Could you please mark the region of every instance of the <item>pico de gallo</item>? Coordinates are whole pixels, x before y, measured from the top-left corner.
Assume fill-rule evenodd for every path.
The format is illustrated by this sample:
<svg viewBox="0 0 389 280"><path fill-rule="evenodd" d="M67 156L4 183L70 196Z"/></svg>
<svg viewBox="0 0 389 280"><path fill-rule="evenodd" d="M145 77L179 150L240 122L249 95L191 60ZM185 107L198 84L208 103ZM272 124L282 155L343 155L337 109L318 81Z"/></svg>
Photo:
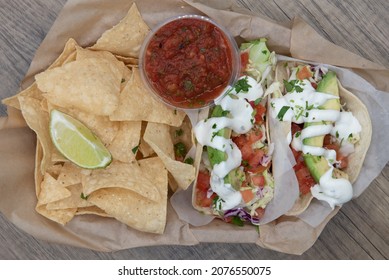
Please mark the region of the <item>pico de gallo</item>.
<svg viewBox="0 0 389 280"><path fill-rule="evenodd" d="M159 28L153 35L147 45L144 56L144 68L145 74L155 93L161 97L167 103L180 108L196 108L203 107L211 102L225 91L226 87L236 78L235 68L238 57L235 45L224 31L209 19L198 16L178 17Z"/></svg>

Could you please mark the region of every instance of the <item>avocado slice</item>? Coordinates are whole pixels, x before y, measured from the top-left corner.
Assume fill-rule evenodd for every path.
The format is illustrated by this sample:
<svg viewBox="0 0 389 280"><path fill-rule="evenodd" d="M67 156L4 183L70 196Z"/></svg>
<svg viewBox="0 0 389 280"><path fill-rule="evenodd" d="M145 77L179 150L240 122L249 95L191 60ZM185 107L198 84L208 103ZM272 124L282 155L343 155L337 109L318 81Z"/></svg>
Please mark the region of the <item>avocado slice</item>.
<svg viewBox="0 0 389 280"><path fill-rule="evenodd" d="M327 161L324 157L320 156L315 156L307 154L304 154L303 157L306 164L312 176L317 183L319 182L320 178L330 167ZM329 71L318 84L316 91L323 92L337 96L339 96L339 89L337 80L336 73L332 71ZM306 145L318 147L323 147L324 135L304 139L303 142ZM324 103L319 109L334 110L340 110L340 103L339 99L331 99ZM309 123L309 122L304 124L304 127L315 125L319 125L323 122L315 122ZM331 122L326 122L327 125Z"/></svg>
<svg viewBox="0 0 389 280"><path fill-rule="evenodd" d="M224 179L224 184L230 184L235 190L239 190L241 186L245 179L245 175L244 171L238 168L234 168L236 169L231 170ZM216 164L227 160L227 155L225 152L215 149L211 147L207 146L207 151L209 160L212 167ZM220 105L216 105L211 113L211 117L223 117L229 115L229 111L224 111ZM231 137L232 130L228 128L225 128L217 131L216 135L221 136L227 139Z"/></svg>
<svg viewBox="0 0 389 280"><path fill-rule="evenodd" d="M231 184L232 186L235 190L239 190L246 178L245 179L245 175L244 171L239 168L236 168L231 171L228 174L224 179L224 183L227 184Z"/></svg>
<svg viewBox="0 0 389 280"><path fill-rule="evenodd" d="M225 152L215 149L211 147L207 146L207 149L208 157L212 168L215 164L217 164L226 160L227 160L227 155ZM228 112L223 110L221 106L217 105L218 106L215 106L211 114L211 117L220 117L227 116ZM216 135L221 136L227 139L231 138L231 129L225 128L218 131L217 131Z"/></svg>

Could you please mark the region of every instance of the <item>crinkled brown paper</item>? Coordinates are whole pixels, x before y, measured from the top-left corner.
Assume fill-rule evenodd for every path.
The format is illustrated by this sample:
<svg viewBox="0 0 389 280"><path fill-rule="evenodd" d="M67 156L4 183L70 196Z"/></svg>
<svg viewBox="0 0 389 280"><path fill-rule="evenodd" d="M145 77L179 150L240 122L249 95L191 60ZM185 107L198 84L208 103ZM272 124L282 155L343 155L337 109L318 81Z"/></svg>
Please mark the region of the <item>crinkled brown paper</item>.
<svg viewBox="0 0 389 280"><path fill-rule="evenodd" d="M167 225L164 235L148 234L131 229L113 219L87 215L78 216L64 227L41 216L34 210L36 202L33 174L34 169L35 135L26 125L21 117L19 111L9 108L9 117L0 119L0 209L7 218L20 228L35 237L43 240L104 251L112 251L135 247L172 244L191 245L201 242L233 242L255 243L262 247L293 254L301 254L312 246L327 223L339 209L333 211L323 219L312 223L306 214L304 218L283 216L276 221L260 227L260 236L253 227L239 228L216 220L205 226L195 227L179 219L169 202ZM382 91L389 91L389 70L328 42L317 34L313 29L298 17L288 24L278 24L236 6L228 1L187 1L169 0L159 1L157 6L153 0L137 1L137 5L145 21L151 28L161 21L174 15L189 13L205 14L227 28L238 41L267 37L269 48L280 54L292 56L296 58L325 63L352 69L374 86L373 91L384 96L384 102L388 103L387 93ZM82 46L92 45L104 31L113 27L127 12L133 1L70 0L65 6L36 53L26 77L22 84L23 89L33 82L34 75L45 69L60 53L66 41L72 36ZM382 166L373 168L376 177L389 159L382 159ZM389 113L385 110L382 117L387 118ZM366 188L374 177L369 181L364 183Z"/></svg>

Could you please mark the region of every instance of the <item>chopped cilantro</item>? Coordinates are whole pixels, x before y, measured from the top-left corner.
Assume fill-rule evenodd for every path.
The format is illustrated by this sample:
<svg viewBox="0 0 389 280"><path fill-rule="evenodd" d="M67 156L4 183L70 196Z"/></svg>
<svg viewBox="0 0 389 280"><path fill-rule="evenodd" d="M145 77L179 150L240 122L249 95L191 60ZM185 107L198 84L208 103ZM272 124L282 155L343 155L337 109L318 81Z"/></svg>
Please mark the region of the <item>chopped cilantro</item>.
<svg viewBox="0 0 389 280"><path fill-rule="evenodd" d="M295 86L295 88L296 92L300 92L299 93L303 91L303 88L299 86Z"/></svg>
<svg viewBox="0 0 389 280"><path fill-rule="evenodd" d="M189 157L185 159L184 162L184 163L189 164L193 164L194 163L194 159L191 157Z"/></svg>
<svg viewBox="0 0 389 280"><path fill-rule="evenodd" d="M295 133L295 137L297 138L301 135L301 131L299 131Z"/></svg>
<svg viewBox="0 0 389 280"><path fill-rule="evenodd" d="M243 227L244 225L244 223L239 217L235 216L233 217L232 218L231 223L238 226Z"/></svg>
<svg viewBox="0 0 389 280"><path fill-rule="evenodd" d="M313 109L314 105L313 104L309 105L308 106L308 101L306 101L306 105L305 109L308 110L309 110Z"/></svg>
<svg viewBox="0 0 389 280"><path fill-rule="evenodd" d="M336 131L336 138L339 138L339 133L340 132Z"/></svg>
<svg viewBox="0 0 389 280"><path fill-rule="evenodd" d="M179 142L175 144L174 147L175 154L177 157L181 157L185 156L186 152L186 148L184 144L181 142Z"/></svg>
<svg viewBox="0 0 389 280"><path fill-rule="evenodd" d="M348 138L352 138L353 136L353 134L351 132L348 137Z"/></svg>
<svg viewBox="0 0 389 280"><path fill-rule="evenodd" d="M88 196L85 196L83 192L81 192L80 198L86 200L87 200Z"/></svg>
<svg viewBox="0 0 389 280"><path fill-rule="evenodd" d="M183 84L185 91L191 91L195 88L194 87L193 83L189 80L185 80L183 83Z"/></svg>
<svg viewBox="0 0 389 280"><path fill-rule="evenodd" d="M283 118L286 112L289 110L290 106L283 106L279 112L277 116L277 118L281 121L283 121Z"/></svg>
<svg viewBox="0 0 389 280"><path fill-rule="evenodd" d="M255 100L254 103L256 105L258 105L262 100L262 98L259 98Z"/></svg>
<svg viewBox="0 0 389 280"><path fill-rule="evenodd" d="M267 54L267 50L263 50L262 53L266 55Z"/></svg>
<svg viewBox="0 0 389 280"><path fill-rule="evenodd" d="M227 110L224 111L223 110L221 116L225 117L226 116L231 112Z"/></svg>
<svg viewBox="0 0 389 280"><path fill-rule="evenodd" d="M213 129L216 129L217 125L215 122L212 126Z"/></svg>
<svg viewBox="0 0 389 280"><path fill-rule="evenodd" d="M248 78L246 77L242 79L241 79L236 82L234 86L236 93L239 93L241 91L248 92L249 88L251 88L251 86L252 85L248 84Z"/></svg>
<svg viewBox="0 0 389 280"><path fill-rule="evenodd" d="M288 81L284 79L283 82L287 92L293 92L295 90L297 92L302 92L303 90L303 88L298 85L298 80L292 80L288 82Z"/></svg>
<svg viewBox="0 0 389 280"><path fill-rule="evenodd" d="M181 129L176 130L175 132L175 136L178 137L182 136L184 132L183 129L179 128Z"/></svg>
<svg viewBox="0 0 389 280"><path fill-rule="evenodd" d="M218 211L220 211L222 207L222 201L224 201L220 199L219 196L215 196L212 202L213 208Z"/></svg>
<svg viewBox="0 0 389 280"><path fill-rule="evenodd" d="M138 150L139 146L138 144L137 146L136 146L133 148L132 149L133 154L136 154Z"/></svg>

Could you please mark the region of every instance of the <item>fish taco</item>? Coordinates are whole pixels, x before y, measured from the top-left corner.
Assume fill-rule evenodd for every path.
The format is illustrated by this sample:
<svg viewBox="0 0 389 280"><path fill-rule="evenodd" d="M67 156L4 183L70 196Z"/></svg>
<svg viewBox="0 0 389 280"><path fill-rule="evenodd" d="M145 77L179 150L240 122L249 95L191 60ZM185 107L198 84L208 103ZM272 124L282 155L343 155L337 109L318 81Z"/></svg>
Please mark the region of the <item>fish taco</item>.
<svg viewBox="0 0 389 280"><path fill-rule="evenodd" d="M198 173L193 190L192 203L195 209L205 214L213 215L225 221L240 225L246 222L256 225L260 223L269 202L273 199L274 191L274 181L271 171L273 146L270 141L267 120L267 88L272 83L275 64L275 54L268 51L265 38L241 45L242 75L230 90L210 109L202 113L203 117L194 128L194 132L198 145L197 154L195 164Z"/></svg>
<svg viewBox="0 0 389 280"><path fill-rule="evenodd" d="M272 92L270 101L272 117L277 120L277 125L281 126L285 132L296 162L293 168L298 182L300 195L294 206L287 214L292 215L297 215L303 212L309 205L313 198L327 202L332 209L352 199L353 195L352 185L356 180L361 170L365 156L370 144L372 132L372 124L366 107L357 97L342 86L335 71L330 70L321 65L313 65L301 63L281 61L277 63L275 78L276 90Z"/></svg>

